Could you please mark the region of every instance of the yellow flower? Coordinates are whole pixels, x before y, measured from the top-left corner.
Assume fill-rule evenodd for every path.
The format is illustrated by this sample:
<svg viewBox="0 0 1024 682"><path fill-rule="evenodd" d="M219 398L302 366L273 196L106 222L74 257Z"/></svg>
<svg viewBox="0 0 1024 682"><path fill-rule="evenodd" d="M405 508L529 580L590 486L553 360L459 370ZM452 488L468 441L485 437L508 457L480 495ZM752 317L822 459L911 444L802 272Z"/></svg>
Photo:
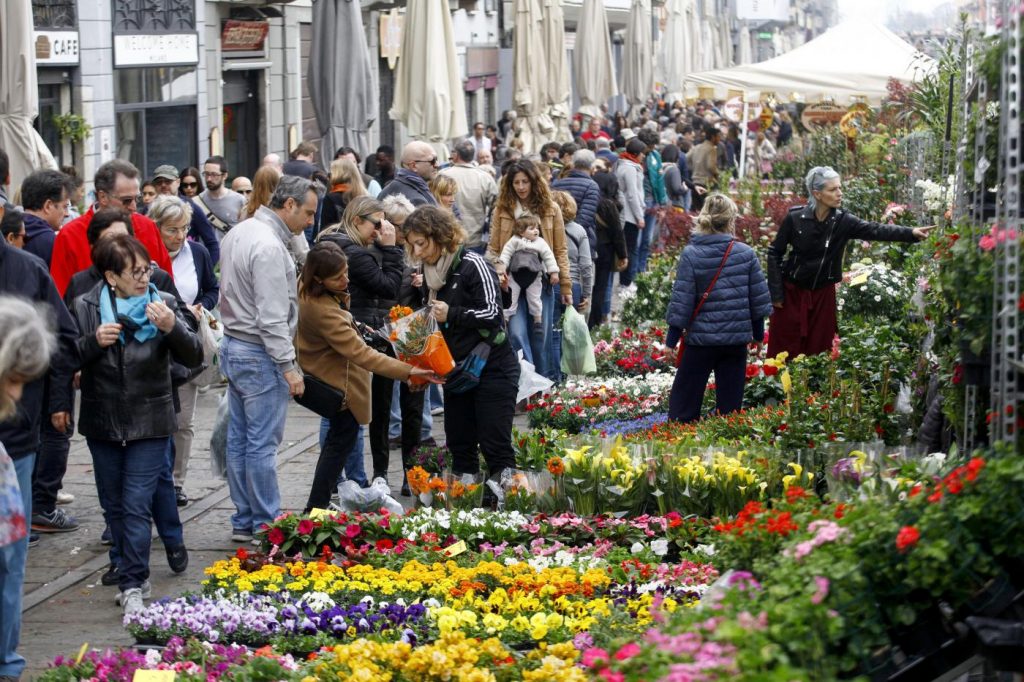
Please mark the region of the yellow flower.
<svg viewBox="0 0 1024 682"><path fill-rule="evenodd" d="M781 385L787 397L790 393L792 388L792 380L788 369L785 369L780 375L780 379Z"/></svg>

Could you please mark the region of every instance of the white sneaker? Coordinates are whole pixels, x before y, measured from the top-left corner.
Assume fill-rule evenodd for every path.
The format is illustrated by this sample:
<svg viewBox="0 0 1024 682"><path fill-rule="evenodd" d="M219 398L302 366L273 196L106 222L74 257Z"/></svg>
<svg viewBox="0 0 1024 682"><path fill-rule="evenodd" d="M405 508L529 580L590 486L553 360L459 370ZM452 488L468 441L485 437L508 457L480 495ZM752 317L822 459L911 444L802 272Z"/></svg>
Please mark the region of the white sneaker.
<svg viewBox="0 0 1024 682"><path fill-rule="evenodd" d="M141 598L150 598L152 594L152 587L150 582L147 578L139 588L130 588L122 592L118 592L115 600L118 605L123 605L124 600L126 599L126 595L134 589L139 591Z"/></svg>
<svg viewBox="0 0 1024 682"><path fill-rule="evenodd" d="M56 501L58 505L64 505L74 503L75 497L73 494L65 492L62 490L57 492Z"/></svg>
<svg viewBox="0 0 1024 682"><path fill-rule="evenodd" d="M444 408L443 406L439 406L431 409L430 413L432 416L436 416L443 415L444 413Z"/></svg>
<svg viewBox="0 0 1024 682"><path fill-rule="evenodd" d="M123 613L126 617L143 611L145 607L143 600L143 593L141 588L129 588L119 595L119 601L123 606Z"/></svg>

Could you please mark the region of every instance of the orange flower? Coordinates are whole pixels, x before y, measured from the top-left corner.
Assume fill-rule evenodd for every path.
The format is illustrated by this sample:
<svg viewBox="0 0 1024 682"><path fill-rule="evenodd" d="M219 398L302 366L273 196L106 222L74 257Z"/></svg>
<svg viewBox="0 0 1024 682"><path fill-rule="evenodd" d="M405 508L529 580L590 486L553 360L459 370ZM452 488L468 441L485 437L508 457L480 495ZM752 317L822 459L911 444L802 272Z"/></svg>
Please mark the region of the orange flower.
<svg viewBox="0 0 1024 682"><path fill-rule="evenodd" d="M389 311L389 317L392 323L400 319L413 313L412 308L405 306L395 305Z"/></svg>
<svg viewBox="0 0 1024 682"><path fill-rule="evenodd" d="M407 480L410 487L414 494L420 494L429 491L429 474L421 467L415 467L407 472Z"/></svg>
<svg viewBox="0 0 1024 682"><path fill-rule="evenodd" d="M560 457L554 456L547 460L547 470L554 476L560 476L564 474L565 468L563 460Z"/></svg>
<svg viewBox="0 0 1024 682"><path fill-rule="evenodd" d="M445 484L444 480L438 477L434 477L429 480L428 485L429 490L439 492L443 492L447 489L447 485Z"/></svg>

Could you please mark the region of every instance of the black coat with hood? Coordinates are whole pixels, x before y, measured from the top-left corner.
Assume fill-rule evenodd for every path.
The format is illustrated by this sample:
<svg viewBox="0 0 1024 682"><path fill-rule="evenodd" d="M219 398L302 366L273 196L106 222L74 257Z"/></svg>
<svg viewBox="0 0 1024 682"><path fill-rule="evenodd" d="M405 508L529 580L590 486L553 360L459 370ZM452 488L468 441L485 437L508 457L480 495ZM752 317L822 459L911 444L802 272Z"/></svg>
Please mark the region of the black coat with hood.
<svg viewBox="0 0 1024 682"><path fill-rule="evenodd" d="M344 251L348 259L350 304L349 309L354 319L376 329L381 328L389 319L389 310L398 303L404 270L404 252L401 247L376 245L364 246L355 243L344 230L321 235L320 240L337 243Z"/></svg>

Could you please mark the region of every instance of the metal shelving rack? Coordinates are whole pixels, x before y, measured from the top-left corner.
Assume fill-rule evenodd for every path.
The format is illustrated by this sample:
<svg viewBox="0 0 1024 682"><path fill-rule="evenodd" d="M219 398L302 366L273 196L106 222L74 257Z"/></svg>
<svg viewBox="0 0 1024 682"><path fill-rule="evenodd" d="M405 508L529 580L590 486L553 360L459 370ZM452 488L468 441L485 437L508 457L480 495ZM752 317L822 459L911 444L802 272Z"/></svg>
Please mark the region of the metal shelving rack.
<svg viewBox="0 0 1024 682"><path fill-rule="evenodd" d="M1021 18L1014 1L1004 0L1000 8L1003 22L1001 39L1005 45L1002 63L999 99L1000 117L996 227L1007 232L1008 238L997 240L993 300L992 363L992 381L990 435L992 441L1017 442L1016 421L1020 393L1018 389L1018 369L1021 358L1019 332L1020 275L1019 270L1019 237L1022 228L1021 213L1021 186L1024 157L1022 153L1021 112Z"/></svg>

